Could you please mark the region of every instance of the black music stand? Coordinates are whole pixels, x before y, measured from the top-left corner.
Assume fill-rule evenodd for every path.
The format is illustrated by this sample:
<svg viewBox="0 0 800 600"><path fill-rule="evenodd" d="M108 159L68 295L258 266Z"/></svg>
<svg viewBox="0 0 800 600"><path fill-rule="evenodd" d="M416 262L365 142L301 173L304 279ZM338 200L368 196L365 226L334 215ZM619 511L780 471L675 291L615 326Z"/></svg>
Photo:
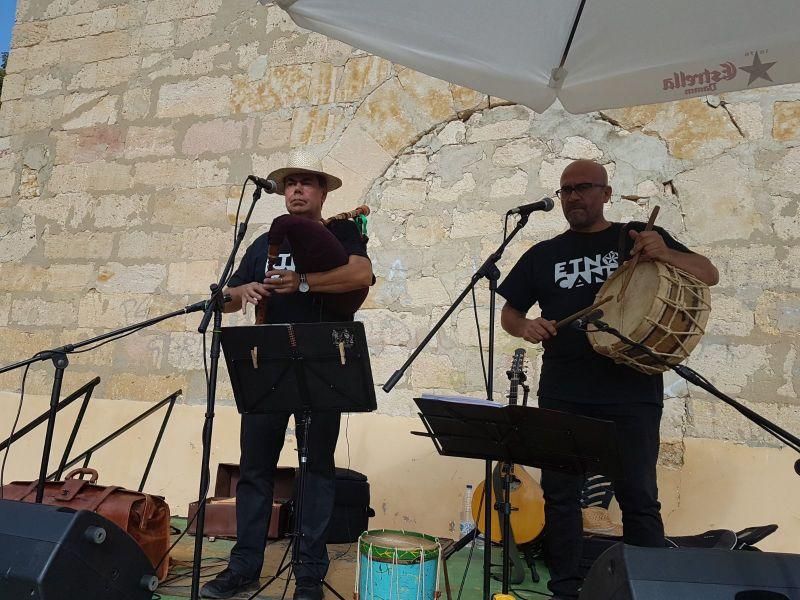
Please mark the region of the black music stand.
<svg viewBox="0 0 800 600"><path fill-rule="evenodd" d="M440 455L510 463L581 474L601 472L613 478L621 476L620 454L616 440L616 428L613 422L584 417L547 409L514 405L504 406L486 400L429 396L414 399L420 410L419 416ZM503 593L508 594L509 534L503 535ZM507 484L504 502L497 505L504 513L504 527L508 526L511 509ZM487 539L488 552L492 552L490 543Z"/></svg>
<svg viewBox="0 0 800 600"><path fill-rule="evenodd" d="M308 457L309 429L313 412L368 412L377 409L376 399L363 324L359 322L321 323L260 325L222 328L221 341L238 410L241 414L294 413L297 427L303 429L302 442L298 447L299 467L296 488L296 506L293 533L276 573L251 596L252 599L281 576L289 568L284 595L298 560L298 548L301 531L305 479ZM342 600L342 596L324 580L322 584ZM285 562L291 548L291 562Z"/></svg>

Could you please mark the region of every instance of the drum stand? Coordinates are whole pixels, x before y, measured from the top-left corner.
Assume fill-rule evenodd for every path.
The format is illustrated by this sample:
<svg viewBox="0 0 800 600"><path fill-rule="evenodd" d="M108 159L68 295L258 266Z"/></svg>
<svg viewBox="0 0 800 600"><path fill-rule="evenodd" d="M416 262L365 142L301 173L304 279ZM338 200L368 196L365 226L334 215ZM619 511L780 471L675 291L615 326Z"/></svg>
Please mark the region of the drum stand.
<svg viewBox="0 0 800 600"><path fill-rule="evenodd" d="M610 334L641 351L660 364L668 367L688 382L701 388L731 406L748 419L800 454L800 438L788 432L769 420L723 393L701 375L688 366L682 365L671 365L661 356L655 353L646 346L627 337L613 327L601 320L602 311L598 311L598 317L589 319L585 325L575 325L579 329L586 332L600 331ZM794 464L795 472L800 476L800 458ZM589 329L589 325L594 325L593 329Z"/></svg>

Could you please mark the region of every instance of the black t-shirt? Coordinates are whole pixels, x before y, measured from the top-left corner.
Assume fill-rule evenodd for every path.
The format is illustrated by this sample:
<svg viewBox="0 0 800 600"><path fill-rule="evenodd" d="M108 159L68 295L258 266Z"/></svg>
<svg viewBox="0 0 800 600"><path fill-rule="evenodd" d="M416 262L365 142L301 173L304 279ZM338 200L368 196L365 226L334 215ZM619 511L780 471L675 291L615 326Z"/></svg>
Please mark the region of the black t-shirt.
<svg viewBox="0 0 800 600"><path fill-rule="evenodd" d="M535 245L522 256L497 290L513 308L525 314L535 303L539 304L543 318L558 321L592 304L601 286L628 256L633 244L627 229L644 230L645 223L632 222L628 224L614 223L602 232L580 233L569 230L555 237ZM543 342L544 352L538 395L566 401L589 403L648 402L660 404L663 400L663 379L661 375L648 375L618 363L593 351L585 333L563 326L555 337ZM691 252L660 227L655 227L669 248L685 252Z"/></svg>
<svg viewBox="0 0 800 600"><path fill-rule="evenodd" d="M353 321L353 314L342 314L336 312L326 305L325 299L330 294L309 292L296 292L292 294L273 294L268 301L267 319L269 323L293 323L343 321ZM266 232L254 240L247 249L236 271L228 283L228 287L235 287L252 282L263 282L265 277L269 245L268 236ZM334 220L328 226L329 231L340 241L348 255L356 255L368 258L365 242L362 238L355 223L350 220ZM274 269L284 269L295 270L289 242L285 240L281 246Z"/></svg>

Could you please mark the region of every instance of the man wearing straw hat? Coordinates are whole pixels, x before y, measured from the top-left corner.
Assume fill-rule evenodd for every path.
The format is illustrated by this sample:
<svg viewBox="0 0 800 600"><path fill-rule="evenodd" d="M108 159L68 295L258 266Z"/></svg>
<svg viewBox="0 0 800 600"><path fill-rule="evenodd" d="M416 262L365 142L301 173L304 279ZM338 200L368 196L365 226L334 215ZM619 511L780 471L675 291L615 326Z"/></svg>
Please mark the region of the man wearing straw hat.
<svg viewBox="0 0 800 600"><path fill-rule="evenodd" d="M663 404L663 380L661 374L647 375L594 352L585 334L570 328L556 329L557 321L591 305L601 286L622 262L626 250L640 261L665 261L711 286L718 282L718 271L708 259L689 250L660 228L646 231L643 223L630 223L627 233L622 224L607 221L602 212L612 193L605 168L592 160L576 160L564 168L557 193L570 229L527 250L497 290L507 301L502 310L501 325L510 334L532 343L543 343L544 351L538 394L540 407L616 422L624 478L613 483L622 510L624 542L641 546L665 546L655 471L659 448L659 428ZM544 469L541 481L545 497L546 547L551 576L549 587L555 599L577 598L581 582L579 567L582 550L582 519L579 499L583 477ZM526 315L534 303L539 303L542 316L531 319Z"/></svg>
<svg viewBox="0 0 800 600"><path fill-rule="evenodd" d="M289 323L352 320L353 315L333 314L314 292L336 294L369 287L373 282L372 266L366 251L366 244L352 220L335 220L327 227L343 246L349 257L347 264L326 272L299 273L295 271L288 242L281 247L278 262L273 270L267 271L268 234L259 237L249 246L227 289L232 299L225 307L226 312L246 309L248 304L257 305L260 300L269 297L268 323ZM257 587L263 562L272 504L274 471L283 445L289 414L246 414L242 416L240 440L241 449L240 478L236 491L237 541L231 553L228 567L200 590L203 598L226 598ZM334 506L335 478L334 454L340 426L340 414L336 412L315 413L310 425L308 445L309 456L305 487L303 518L298 546L298 563L293 566L296 583L294 600L319 600L323 596L322 585L329 563L325 542L325 538ZM274 171L267 177L278 184L278 192L284 194L288 214L319 221L327 194L341 186L341 180L323 170L319 158L307 151L297 150L290 154L287 166Z"/></svg>

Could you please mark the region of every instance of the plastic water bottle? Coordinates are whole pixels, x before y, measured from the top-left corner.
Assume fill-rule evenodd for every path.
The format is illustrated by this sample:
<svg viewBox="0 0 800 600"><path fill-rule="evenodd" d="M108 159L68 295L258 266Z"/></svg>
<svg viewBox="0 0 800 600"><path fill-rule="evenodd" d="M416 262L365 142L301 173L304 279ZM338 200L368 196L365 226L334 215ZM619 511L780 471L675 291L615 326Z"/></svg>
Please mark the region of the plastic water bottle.
<svg viewBox="0 0 800 600"><path fill-rule="evenodd" d="M472 518L472 510L473 488L472 484L467 484L465 489L460 520L460 537L463 537L467 535L475 528L475 524Z"/></svg>

